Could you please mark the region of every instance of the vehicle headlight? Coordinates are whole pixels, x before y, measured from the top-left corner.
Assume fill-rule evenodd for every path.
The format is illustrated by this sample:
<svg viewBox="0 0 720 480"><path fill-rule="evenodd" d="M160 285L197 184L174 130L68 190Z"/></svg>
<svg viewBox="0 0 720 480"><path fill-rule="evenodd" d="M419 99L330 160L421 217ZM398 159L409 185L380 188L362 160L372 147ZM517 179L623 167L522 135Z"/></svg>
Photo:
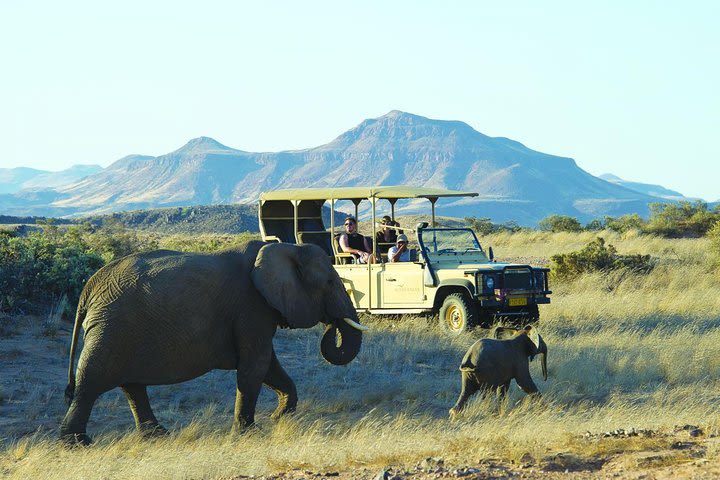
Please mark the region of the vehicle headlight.
<svg viewBox="0 0 720 480"><path fill-rule="evenodd" d="M486 276L488 277L485 277L485 287L489 290L493 290L494 288L494 278L490 276Z"/></svg>

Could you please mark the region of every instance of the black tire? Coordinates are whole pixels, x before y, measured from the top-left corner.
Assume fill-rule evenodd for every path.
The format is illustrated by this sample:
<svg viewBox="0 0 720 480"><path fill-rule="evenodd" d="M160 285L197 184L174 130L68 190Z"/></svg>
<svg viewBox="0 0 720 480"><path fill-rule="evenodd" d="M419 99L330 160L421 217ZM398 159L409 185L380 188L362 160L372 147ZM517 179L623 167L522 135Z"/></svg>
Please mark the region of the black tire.
<svg viewBox="0 0 720 480"><path fill-rule="evenodd" d="M477 314L474 306L466 295L462 293L454 293L446 296L439 311L439 321L443 330L453 335L457 335L470 330L477 325Z"/></svg>

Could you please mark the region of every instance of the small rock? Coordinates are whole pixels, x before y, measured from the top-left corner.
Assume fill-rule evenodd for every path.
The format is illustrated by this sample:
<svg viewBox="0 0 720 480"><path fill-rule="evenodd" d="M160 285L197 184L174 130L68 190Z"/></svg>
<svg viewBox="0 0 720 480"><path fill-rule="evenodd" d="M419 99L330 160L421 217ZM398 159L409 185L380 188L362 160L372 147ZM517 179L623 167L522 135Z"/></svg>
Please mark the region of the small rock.
<svg viewBox="0 0 720 480"><path fill-rule="evenodd" d="M685 449L689 448L692 444L680 441L673 442L670 446L671 449L676 449L680 450L681 449Z"/></svg>
<svg viewBox="0 0 720 480"><path fill-rule="evenodd" d="M697 429L693 429L688 432L689 436L694 438L697 437L701 436L705 433L704 432L701 428L695 428Z"/></svg>
<svg viewBox="0 0 720 480"><path fill-rule="evenodd" d="M387 470L383 469L378 475L374 477L374 480L389 480L390 478L390 472Z"/></svg>

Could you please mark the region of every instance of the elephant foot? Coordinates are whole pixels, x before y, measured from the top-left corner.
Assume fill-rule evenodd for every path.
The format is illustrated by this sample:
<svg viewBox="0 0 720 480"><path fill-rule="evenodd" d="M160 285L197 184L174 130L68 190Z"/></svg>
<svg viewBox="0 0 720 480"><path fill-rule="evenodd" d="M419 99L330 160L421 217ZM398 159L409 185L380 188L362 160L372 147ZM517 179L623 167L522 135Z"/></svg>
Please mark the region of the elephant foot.
<svg viewBox="0 0 720 480"><path fill-rule="evenodd" d="M62 434L60 438L61 441L65 446L73 448L74 447L86 447L92 444L92 439L85 433L68 433L66 434Z"/></svg>
<svg viewBox="0 0 720 480"><path fill-rule="evenodd" d="M156 423L146 424L141 425L138 429L142 437L146 439L163 437L169 435L169 431L161 425Z"/></svg>
<svg viewBox="0 0 720 480"><path fill-rule="evenodd" d="M260 431L260 427L254 422L250 423L234 422L231 432L234 435L244 435L253 432Z"/></svg>
<svg viewBox="0 0 720 480"><path fill-rule="evenodd" d="M296 405L279 405L276 409L271 415L271 419L276 420L283 416L291 414L296 411Z"/></svg>

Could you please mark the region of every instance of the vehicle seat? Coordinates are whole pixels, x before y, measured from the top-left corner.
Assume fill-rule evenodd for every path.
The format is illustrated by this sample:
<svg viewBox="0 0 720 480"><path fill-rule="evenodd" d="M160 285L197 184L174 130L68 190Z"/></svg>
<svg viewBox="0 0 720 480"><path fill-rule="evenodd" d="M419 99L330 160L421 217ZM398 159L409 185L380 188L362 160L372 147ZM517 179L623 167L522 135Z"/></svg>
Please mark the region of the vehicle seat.
<svg viewBox="0 0 720 480"><path fill-rule="evenodd" d="M336 234L333 239L333 245L335 254L334 261L335 264L352 264L356 263L356 256L350 253L343 252L340 246L339 241L341 234Z"/></svg>
<svg viewBox="0 0 720 480"><path fill-rule="evenodd" d="M327 231L304 231L302 232L298 232L298 239L300 244L314 244L320 246L329 256L333 255L331 244L331 233Z"/></svg>

